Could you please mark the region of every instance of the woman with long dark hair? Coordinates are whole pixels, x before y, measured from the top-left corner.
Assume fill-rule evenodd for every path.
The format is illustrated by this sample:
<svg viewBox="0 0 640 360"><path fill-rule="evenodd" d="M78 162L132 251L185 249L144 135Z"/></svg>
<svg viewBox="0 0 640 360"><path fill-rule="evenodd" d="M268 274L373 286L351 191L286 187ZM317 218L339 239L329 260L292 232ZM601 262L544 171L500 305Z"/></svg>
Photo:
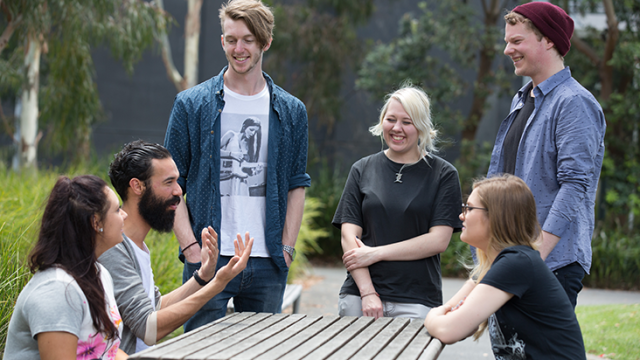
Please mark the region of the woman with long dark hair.
<svg viewBox="0 0 640 360"><path fill-rule="evenodd" d="M476 248L478 263L471 273L470 278L456 295L442 306L432 309L426 317L425 326L430 334L445 343L453 343L475 333L476 340L488 327L495 359L585 359L585 351L580 328L568 296L557 279L545 264L535 246L541 231L537 218L535 200L526 183L516 176L504 175L475 182L467 203L463 205L460 217L464 222L460 239Z"/></svg>
<svg viewBox="0 0 640 360"><path fill-rule="evenodd" d="M19 295L9 326L4 359L114 359L125 358L126 354L118 349L120 342L121 321L113 293L113 283L108 271L97 262L97 258L107 250L122 241L123 224L127 214L120 209L118 198L102 179L91 175L85 175L72 178L60 177L51 191L42 219L38 240L29 257L29 264L33 277Z"/></svg>

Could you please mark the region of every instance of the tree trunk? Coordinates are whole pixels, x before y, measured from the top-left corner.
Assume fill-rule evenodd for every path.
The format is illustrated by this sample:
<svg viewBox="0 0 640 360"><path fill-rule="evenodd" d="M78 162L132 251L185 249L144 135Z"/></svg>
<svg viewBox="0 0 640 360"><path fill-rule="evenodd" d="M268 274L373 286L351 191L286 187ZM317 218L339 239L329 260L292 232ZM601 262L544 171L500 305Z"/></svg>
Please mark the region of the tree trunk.
<svg viewBox="0 0 640 360"><path fill-rule="evenodd" d="M184 73L187 88L195 86L198 82L199 41L201 28L201 14L202 0L188 0L188 12L185 21L185 53L184 64L185 68Z"/></svg>
<svg viewBox="0 0 640 360"><path fill-rule="evenodd" d="M27 77L27 81L23 88L22 99L22 110L20 120L20 141L18 150L20 154L19 159L19 165L21 169L37 169L37 146L39 138L38 133L38 111L39 72L41 49L41 44L36 34L28 35L27 48L24 65Z"/></svg>

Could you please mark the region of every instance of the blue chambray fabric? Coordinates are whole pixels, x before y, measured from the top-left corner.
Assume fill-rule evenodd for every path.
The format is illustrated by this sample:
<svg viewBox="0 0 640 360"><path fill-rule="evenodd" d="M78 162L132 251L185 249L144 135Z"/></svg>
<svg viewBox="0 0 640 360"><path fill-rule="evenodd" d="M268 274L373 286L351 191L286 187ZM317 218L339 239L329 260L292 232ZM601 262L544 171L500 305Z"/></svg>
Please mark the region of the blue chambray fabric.
<svg viewBox="0 0 640 360"><path fill-rule="evenodd" d="M181 92L176 96L167 129L164 145L171 153L180 173L179 183L187 197L187 201L192 227L197 240L201 243L200 232L203 227L210 225L220 234L220 223L221 205L219 189L220 177L220 116L225 104L223 98L223 75L227 68L226 66L218 75L194 87ZM270 101L266 206L266 224L265 234L268 250L275 263L283 270L288 269L282 253L282 232L286 216L287 196L289 190L299 187L309 187L311 180L306 170L308 139L308 125L306 109L302 102L275 84L269 76L263 72L270 94Z"/></svg>
<svg viewBox="0 0 640 360"><path fill-rule="evenodd" d="M534 88L535 108L528 120L519 144L516 162L515 175L523 179L531 189L536 201L538 218L543 230L562 238L545 261L552 271L577 261L589 273L592 257L591 242L594 226L594 210L597 186L603 160L606 123L601 107L592 94L571 77L570 68L566 67ZM515 119L516 111L524 105L526 84L514 97L509 116L501 123L493 149L488 176L503 172L503 143L509 128Z"/></svg>

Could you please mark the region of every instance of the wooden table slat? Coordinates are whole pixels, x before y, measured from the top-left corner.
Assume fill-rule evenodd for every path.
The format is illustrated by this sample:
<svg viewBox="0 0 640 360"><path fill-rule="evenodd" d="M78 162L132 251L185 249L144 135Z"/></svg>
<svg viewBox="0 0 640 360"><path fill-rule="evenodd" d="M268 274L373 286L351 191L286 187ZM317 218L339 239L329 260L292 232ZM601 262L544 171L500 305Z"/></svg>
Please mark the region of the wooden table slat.
<svg viewBox="0 0 640 360"><path fill-rule="evenodd" d="M287 314L280 314L260 313L255 316L249 318L206 339L206 343L198 350L190 353L183 359L208 359L228 348L237 346L238 343L254 334L279 322L290 316Z"/></svg>
<svg viewBox="0 0 640 360"><path fill-rule="evenodd" d="M258 331L247 337L243 340L237 343L232 347L230 347L220 352L216 352L208 356L207 359L216 360L224 360L229 359L238 354L256 345L277 333L291 326L307 316L303 314L296 314L289 316L282 316L285 318L280 321L275 322L270 326L266 326ZM280 316L283 314L273 315L273 317ZM265 325L267 325L265 320Z"/></svg>
<svg viewBox="0 0 640 360"><path fill-rule="evenodd" d="M432 338L427 347L420 357L419 360L426 360L437 359L442 351L444 347L444 346L440 340L435 338Z"/></svg>
<svg viewBox="0 0 640 360"><path fill-rule="evenodd" d="M382 317L375 321L369 326L365 328L349 342L348 346L342 347L329 358L331 360L341 360L350 358L370 341L394 319Z"/></svg>
<svg viewBox="0 0 640 360"><path fill-rule="evenodd" d="M248 360L253 359L268 351L274 347L299 333L316 322L322 319L322 317L308 317L302 319L291 326L276 332L272 331L272 328L254 335L263 339L251 348L245 348L244 351L231 358L234 360ZM252 339L252 337L246 340Z"/></svg>
<svg viewBox="0 0 640 360"><path fill-rule="evenodd" d="M203 326L195 330L179 336L167 342L133 355L128 358L133 359L150 360L161 359L181 359L184 355L183 351L193 344L199 342L215 333L219 332L236 323L240 322L249 317L256 315L256 313L247 312L245 313L238 313L233 316L224 317L215 321L208 325ZM169 353L174 350L182 351L182 355L178 354L172 357Z"/></svg>
<svg viewBox="0 0 640 360"><path fill-rule="evenodd" d="M329 327L340 319L338 316L326 316L320 320L294 336L286 340L262 355L256 358L257 360L280 359L287 354L290 353L303 344L306 346L306 342Z"/></svg>
<svg viewBox="0 0 640 360"><path fill-rule="evenodd" d="M398 336L397 336L388 344L384 348L373 360L388 360L397 359L399 355L407 346L424 326L422 321L413 320L402 331Z"/></svg>
<svg viewBox="0 0 640 360"><path fill-rule="evenodd" d="M389 325L388 325L381 331L368 343L356 353L352 359L364 360L368 360L372 359L410 323L410 319L406 318L394 318Z"/></svg>
<svg viewBox="0 0 640 360"><path fill-rule="evenodd" d="M279 360L294 360L301 359L335 337L337 335L359 318L352 316L350 316L340 318L323 331L311 339L302 344L290 352L281 357Z"/></svg>
<svg viewBox="0 0 640 360"><path fill-rule="evenodd" d="M371 317L359 317L354 323L345 330L312 352L303 359L308 360L322 360L327 358L360 333L365 328L369 326L375 319ZM347 319L352 317L343 317Z"/></svg>
<svg viewBox="0 0 640 360"><path fill-rule="evenodd" d="M397 359L418 359L422 353L429 343L431 339L426 330L423 326L418 332L413 339L400 355Z"/></svg>

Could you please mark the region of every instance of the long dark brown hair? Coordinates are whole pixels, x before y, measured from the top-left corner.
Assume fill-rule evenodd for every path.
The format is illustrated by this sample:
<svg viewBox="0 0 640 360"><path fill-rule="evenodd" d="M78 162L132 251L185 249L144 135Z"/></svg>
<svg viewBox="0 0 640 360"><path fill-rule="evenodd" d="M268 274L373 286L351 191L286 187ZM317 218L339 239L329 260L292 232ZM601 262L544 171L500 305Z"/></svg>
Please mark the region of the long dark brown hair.
<svg viewBox="0 0 640 360"><path fill-rule="evenodd" d="M96 241L96 231L93 225L94 217L105 218L109 204L105 190L107 186L106 182L97 176L89 175L83 175L70 179L65 176L60 177L54 186L48 199L41 222L41 226L37 242L29 257L29 264L31 272L42 271L52 267L60 267L72 276L83 292L88 301L94 328L99 332L105 334L108 339L115 339L118 335L117 329L107 313L106 302L103 285L101 281L95 253Z"/></svg>

